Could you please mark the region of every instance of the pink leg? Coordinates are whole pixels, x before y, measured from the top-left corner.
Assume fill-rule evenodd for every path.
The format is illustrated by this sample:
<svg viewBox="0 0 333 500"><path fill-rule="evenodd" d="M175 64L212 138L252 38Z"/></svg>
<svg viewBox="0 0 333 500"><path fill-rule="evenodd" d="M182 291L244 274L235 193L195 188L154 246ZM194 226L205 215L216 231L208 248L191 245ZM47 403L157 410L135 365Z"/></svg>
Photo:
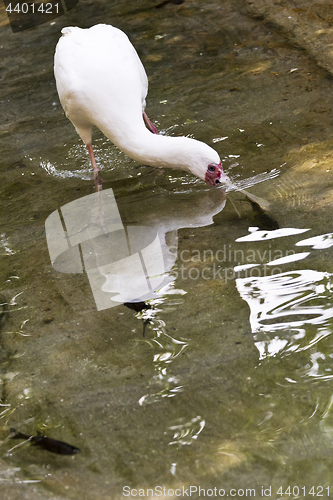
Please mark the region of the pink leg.
<svg viewBox="0 0 333 500"><path fill-rule="evenodd" d="M98 167L97 167L93 151L92 145L90 142L88 145L87 143L87 148L92 166L92 170L94 171L94 182L96 185L98 191L101 191L102 187L103 180L99 175L100 168Z"/></svg>
<svg viewBox="0 0 333 500"><path fill-rule="evenodd" d="M92 144L93 143L89 143L88 145L87 143L87 148L89 155L91 163L93 168L92 169L93 171L97 171L97 173L100 169L97 167L93 151Z"/></svg>
<svg viewBox="0 0 333 500"><path fill-rule="evenodd" d="M143 114L143 118L146 126L153 134L158 134L158 130L157 129L152 123L149 119L147 115L144 110Z"/></svg>

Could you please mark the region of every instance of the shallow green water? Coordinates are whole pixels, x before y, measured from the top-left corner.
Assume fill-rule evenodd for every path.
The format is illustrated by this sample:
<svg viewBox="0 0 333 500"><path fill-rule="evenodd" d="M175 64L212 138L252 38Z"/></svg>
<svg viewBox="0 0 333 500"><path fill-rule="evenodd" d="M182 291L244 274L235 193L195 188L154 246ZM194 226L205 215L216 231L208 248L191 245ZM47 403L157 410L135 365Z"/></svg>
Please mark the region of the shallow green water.
<svg viewBox="0 0 333 500"><path fill-rule="evenodd" d="M157 486L166 487L164 498L183 497L200 498L194 487L219 491L241 499L249 488L254 498L278 498L312 498L333 495L332 472L332 284L332 174L330 168L333 120L331 101L332 80L302 51L288 44L284 37L259 21L247 18L238 2L191 2L154 9L155 1L129 3L81 1L70 13L35 29L13 34L1 13L2 122L0 127L1 161L1 346L1 433L0 480L3 499L96 499L123 498L130 490L160 497ZM128 159L96 131L94 141L97 159L103 168L104 190L113 189L123 225L156 227L166 238L175 263L168 272L169 284L146 312L138 313L121 305L98 312L86 274L65 274L52 269L46 241L45 222L49 215L64 205L94 193L87 154L70 122L64 116L56 94L52 70L54 48L62 26L77 24L84 28L100 22L110 22L124 30L137 48L150 78L147 112L160 131L170 134L190 134L216 148L232 181L271 201L270 215L282 229L269 230L240 193L229 193L240 217L227 199L191 176L180 172L155 172ZM68 458L8 439L10 426L34 435L38 430L79 447L82 453Z"/></svg>

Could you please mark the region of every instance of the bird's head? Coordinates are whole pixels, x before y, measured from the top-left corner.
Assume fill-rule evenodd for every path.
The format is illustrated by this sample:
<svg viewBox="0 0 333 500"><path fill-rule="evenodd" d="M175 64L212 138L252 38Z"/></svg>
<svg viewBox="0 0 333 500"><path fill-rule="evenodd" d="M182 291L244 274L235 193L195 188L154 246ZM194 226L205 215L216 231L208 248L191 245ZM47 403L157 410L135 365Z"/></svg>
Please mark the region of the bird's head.
<svg viewBox="0 0 333 500"><path fill-rule="evenodd" d="M180 136L174 137L170 136L150 134L146 133L149 140L149 147L147 147L145 153L137 157L138 160L144 158L145 163L154 166L166 167L184 170L193 174L207 183L212 186L222 186L229 183L229 178L223 171L222 164L217 152L207 144L189 137ZM151 152L151 157L147 156L146 151ZM140 142L139 148L143 147ZM132 157L135 159L132 153Z"/></svg>
<svg viewBox="0 0 333 500"><path fill-rule="evenodd" d="M230 181L228 177L223 171L221 160L218 164L216 163L210 163L207 168L205 176L205 182L210 185L213 185L224 184Z"/></svg>
<svg viewBox="0 0 333 500"><path fill-rule="evenodd" d="M188 147L183 149L187 154L187 169L195 175L203 180L208 184L213 186L227 184L229 180L228 176L223 171L222 164L217 152L209 146L203 142L188 138L183 138L187 140L186 145Z"/></svg>

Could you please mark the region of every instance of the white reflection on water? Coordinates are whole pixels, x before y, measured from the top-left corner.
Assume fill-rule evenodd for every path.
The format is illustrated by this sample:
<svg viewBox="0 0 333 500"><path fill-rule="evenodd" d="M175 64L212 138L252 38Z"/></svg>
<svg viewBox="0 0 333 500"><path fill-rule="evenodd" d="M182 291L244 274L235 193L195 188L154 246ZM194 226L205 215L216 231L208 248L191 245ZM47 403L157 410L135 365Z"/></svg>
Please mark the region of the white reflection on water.
<svg viewBox="0 0 333 500"><path fill-rule="evenodd" d="M154 315L162 310L158 306L168 301L169 305L179 303L180 299L168 299L168 294L172 295L177 292L185 293L182 290L176 290L171 285L166 293L165 297L150 301L154 308L150 310L149 321L149 330L155 334L155 338L145 338L140 341L149 344L153 351L153 361L154 373L149 383L149 392L139 399L140 406L157 402L164 398L172 398L184 390L178 377L172 374L172 364L175 359L179 357L188 346L187 340L181 340L174 337L167 333L165 322ZM139 313L135 316L139 319L143 318L142 313Z"/></svg>
<svg viewBox="0 0 333 500"><path fill-rule="evenodd" d="M242 298L247 301L251 309L250 320L252 332L268 331L272 332L290 327L299 327L305 323L314 324L321 324L333 316L333 301L331 296L332 280L332 274L309 270L301 270L297 271L281 273L270 276L242 278L236 280L237 288ZM317 302L321 298L321 305ZM312 303L316 298L316 304Z"/></svg>
<svg viewBox="0 0 333 500"><path fill-rule="evenodd" d="M325 323L333 317L332 274L307 269L297 271L281 273L271 276L248 278L241 278L236 280L236 286L242 298L249 304L251 329L255 336L255 344L260 354L260 360L269 356L273 356L282 351L289 352L308 349L316 344L325 337L332 333ZM305 339L306 335L305 327L310 325L317 326L316 331L311 339ZM317 367L313 365L308 374L311 376L318 375ZM264 332L265 338L261 337Z"/></svg>
<svg viewBox="0 0 333 500"><path fill-rule="evenodd" d="M163 398L169 398L174 397L179 393L183 391L183 387L178 378L170 373L170 364L188 347L188 343L175 338L165 332L165 325L163 321L159 320L155 320L151 328L155 331L156 337L150 340L144 340L155 350L159 351L153 355L154 374L150 382L152 391L141 397L139 401L140 406L157 402Z"/></svg>
<svg viewBox="0 0 333 500"><path fill-rule="evenodd" d="M0 252L5 254L6 255L14 255L17 251L11 249L9 246L8 238L6 237L5 233L2 233L0 236L0 248L2 247L4 251L5 252L0 251Z"/></svg>
<svg viewBox="0 0 333 500"><path fill-rule="evenodd" d="M282 228L274 230L254 230L258 228L256 228L247 235L236 239L236 242L242 242L257 241L275 239L275 238L288 236L300 234L309 231L309 229Z"/></svg>
<svg viewBox="0 0 333 500"><path fill-rule="evenodd" d="M307 370L307 376L323 379L333 378L330 366L330 360L325 354L318 352L319 342L332 333L331 319L333 315L333 299L332 295L333 277L331 273L318 271L313 269L302 269L282 272L283 268L275 274L268 275L266 266L282 266L307 258L311 252L303 252L290 255L264 264L265 273L259 273L258 277L248 276L236 279L236 286L241 296L248 304L250 308L250 323L256 346L260 354L260 360L283 353L287 354L297 351L306 350L316 346L317 352L311 353ZM257 241L300 234L306 230L286 228L272 231L256 231L236 241ZM329 233L297 242L296 246L310 245L315 249L321 249L333 246L333 234Z"/></svg>
<svg viewBox="0 0 333 500"><path fill-rule="evenodd" d="M333 233L328 233L326 234L317 236L303 240L300 241L296 243L296 246L312 246L313 249L324 249L333 246Z"/></svg>
<svg viewBox="0 0 333 500"><path fill-rule="evenodd" d="M311 254L308 252L303 252L301 253L297 253L276 259L267 263L267 266L279 265L297 261L302 260Z"/></svg>
<svg viewBox="0 0 333 500"><path fill-rule="evenodd" d="M169 427L169 431L172 431L173 435L172 439L169 443L169 445L191 445L193 441L197 439L198 435L201 433L205 426L205 420L201 416L197 416L188 421L183 421L183 419L179 419L176 421L180 423L178 423ZM167 432L164 433L167 434Z"/></svg>

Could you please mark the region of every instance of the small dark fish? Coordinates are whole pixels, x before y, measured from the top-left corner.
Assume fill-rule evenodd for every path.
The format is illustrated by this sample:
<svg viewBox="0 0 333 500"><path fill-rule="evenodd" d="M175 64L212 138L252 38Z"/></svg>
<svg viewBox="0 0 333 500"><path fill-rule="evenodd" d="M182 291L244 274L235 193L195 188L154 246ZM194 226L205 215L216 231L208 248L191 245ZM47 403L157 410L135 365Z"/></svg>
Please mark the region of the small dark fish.
<svg viewBox="0 0 333 500"><path fill-rule="evenodd" d="M266 230L272 230L279 229L279 225L277 221L265 213L265 211L261 208L259 204L247 197L246 201L248 201L251 205L253 213L253 218L256 224L258 225L259 229Z"/></svg>
<svg viewBox="0 0 333 500"><path fill-rule="evenodd" d="M178 5L182 4L186 0L165 0L159 4L154 7L157 8L161 8L169 3L172 3Z"/></svg>
<svg viewBox="0 0 333 500"><path fill-rule="evenodd" d="M62 455L72 455L78 453L80 449L71 445L67 443L50 438L37 431L37 436L30 436L22 433L12 428L10 430L13 434L10 439L23 439L28 440L35 445L40 446L48 451Z"/></svg>

